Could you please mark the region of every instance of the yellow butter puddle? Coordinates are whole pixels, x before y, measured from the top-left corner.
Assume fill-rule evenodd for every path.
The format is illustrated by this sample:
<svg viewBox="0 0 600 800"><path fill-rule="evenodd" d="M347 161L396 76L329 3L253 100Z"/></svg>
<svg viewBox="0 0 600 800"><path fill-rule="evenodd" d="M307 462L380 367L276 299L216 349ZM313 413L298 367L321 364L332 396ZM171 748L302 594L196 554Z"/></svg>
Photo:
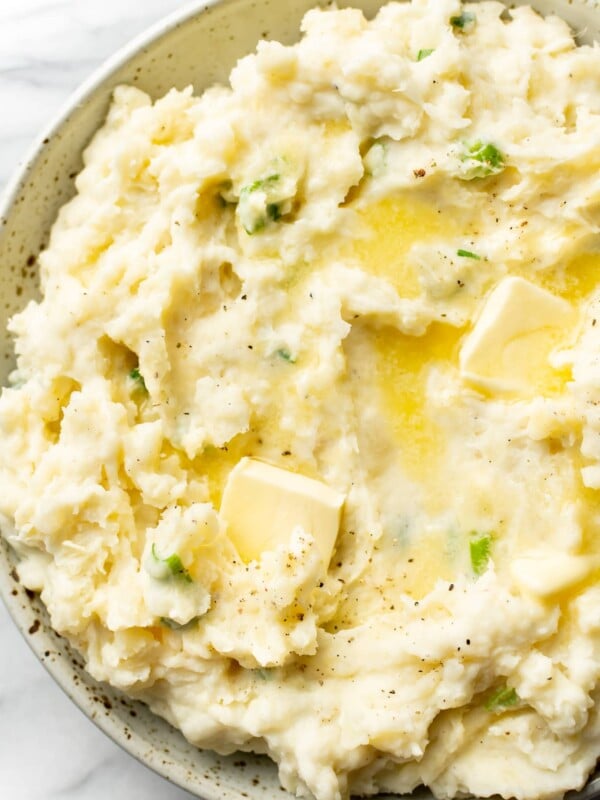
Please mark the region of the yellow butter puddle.
<svg viewBox="0 0 600 800"><path fill-rule="evenodd" d="M390 326L378 329L366 326L355 328L346 349L349 373L356 405L359 445L371 489L389 510L385 515L386 544L378 558L380 565L376 569L383 575L392 575L394 586L416 598L424 596L438 579L451 580L457 567L451 552L450 534L444 530L403 534L401 519L396 532L392 509L398 502L398 511L402 514L414 504L403 499L404 495L415 491L416 483L420 500L431 514L444 511L449 500L446 483L447 437L428 401L428 383L433 369L445 370L456 364L458 343L463 332L448 325L433 324L422 337L407 336ZM374 417L364 411L370 406L378 411ZM385 589L388 578L382 577Z"/></svg>
<svg viewBox="0 0 600 800"><path fill-rule="evenodd" d="M568 301L577 305L594 291L600 283L600 252L583 252L575 256L568 261L557 265L553 270L529 276L529 279L538 283L541 287L561 296ZM524 278L528 276L522 273Z"/></svg>
<svg viewBox="0 0 600 800"><path fill-rule="evenodd" d="M422 337L405 336L392 327L368 332L373 358L372 366L374 382L382 411L402 470L409 480L417 482L423 491L425 504L431 513L444 507L447 494L443 478L443 466L447 456L447 444L445 436L428 402L427 385L432 369L445 369L456 364L459 343L463 330L436 323L431 325ZM435 585L438 580L452 580L456 573L456 567L449 551L448 532L438 531L421 535L405 548L394 569L396 585L415 599L423 598Z"/></svg>
<svg viewBox="0 0 600 800"><path fill-rule="evenodd" d="M367 229L366 235L341 246L341 256L354 256L366 272L387 279L403 298L415 298L421 294L417 271L411 260L410 251L416 245L443 242L463 249L477 226L475 219L461 210L437 205L415 196L400 195L383 199L357 210ZM554 268L537 272L526 267L511 269L508 274L519 275L575 304L587 297L600 283L600 252L588 251L576 255L567 262L558 263ZM481 269L493 271L496 265L482 261ZM478 246L468 244L469 248Z"/></svg>
<svg viewBox="0 0 600 800"><path fill-rule="evenodd" d="M456 218L452 213L413 197L396 197L384 199L361 209L359 213L369 231L367 235L343 246L341 256L350 255L359 260L363 269L369 273L388 280L403 298L416 298L421 292L417 272L409 257L410 250L416 244L425 244L438 239L452 241L458 234Z"/></svg>
<svg viewBox="0 0 600 800"><path fill-rule="evenodd" d="M411 477L422 481L427 479L442 454L442 433L428 407L427 398L427 380L433 366L443 367L456 362L459 339L464 331L434 322L423 336L418 337L405 335L390 327L367 332L374 353L373 372L382 402L384 413L397 446L403 466Z"/></svg>

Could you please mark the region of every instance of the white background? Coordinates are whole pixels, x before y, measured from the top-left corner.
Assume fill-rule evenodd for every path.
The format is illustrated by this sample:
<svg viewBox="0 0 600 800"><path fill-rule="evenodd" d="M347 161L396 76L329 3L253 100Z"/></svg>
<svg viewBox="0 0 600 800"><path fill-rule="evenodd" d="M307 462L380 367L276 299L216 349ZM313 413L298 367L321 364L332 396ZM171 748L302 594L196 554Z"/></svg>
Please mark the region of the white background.
<svg viewBox="0 0 600 800"><path fill-rule="evenodd" d="M122 751L103 734L67 699L34 657L0 601L0 796L5 800L189 800L189 794L170 785ZM34 137L56 113L72 91L108 56L159 18L184 5L183 0L0 0L0 192L21 160Z"/></svg>

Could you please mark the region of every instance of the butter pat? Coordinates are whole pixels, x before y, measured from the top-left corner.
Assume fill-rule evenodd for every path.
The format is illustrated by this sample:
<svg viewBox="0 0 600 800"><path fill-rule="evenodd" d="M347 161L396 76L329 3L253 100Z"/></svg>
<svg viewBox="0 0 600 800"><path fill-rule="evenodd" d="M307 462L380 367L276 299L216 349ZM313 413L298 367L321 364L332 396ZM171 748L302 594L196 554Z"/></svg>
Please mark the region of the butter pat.
<svg viewBox="0 0 600 800"><path fill-rule="evenodd" d="M229 476L223 494L220 515L241 558L246 562L259 558L264 551L274 549L279 545L288 543L294 528L299 527L314 538L325 569L327 569L337 537L344 497L323 483L252 458L245 457L241 459Z"/></svg>
<svg viewBox="0 0 600 800"><path fill-rule="evenodd" d="M568 302L519 277L510 277L503 280L491 293L473 330L467 337L460 352L459 361L462 377L486 390L502 392L521 392L543 387L544 383L549 383L548 376L553 371L547 359L552 350L569 336L576 320L576 312Z"/></svg>
<svg viewBox="0 0 600 800"><path fill-rule="evenodd" d="M565 590L576 585L589 576L592 570L597 566L593 558L582 556L578 556L561 553L546 555L540 553L517 558L511 565L511 572L513 580L521 590L539 597L546 597Z"/></svg>

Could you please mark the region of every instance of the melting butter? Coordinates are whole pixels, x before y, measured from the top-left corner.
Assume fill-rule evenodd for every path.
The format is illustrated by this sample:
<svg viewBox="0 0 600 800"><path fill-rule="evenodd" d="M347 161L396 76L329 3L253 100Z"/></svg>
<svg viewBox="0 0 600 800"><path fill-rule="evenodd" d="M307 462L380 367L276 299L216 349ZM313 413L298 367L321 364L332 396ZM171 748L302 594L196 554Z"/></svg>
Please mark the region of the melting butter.
<svg viewBox="0 0 600 800"><path fill-rule="evenodd" d="M224 488L229 475L233 469L244 456L256 455L260 448L260 443L256 434L248 432L239 434L232 439L226 446L221 447L207 446L204 450L194 461L194 466L198 473L206 478L210 500L215 508L220 508Z"/></svg>
<svg viewBox="0 0 600 800"><path fill-rule="evenodd" d="M422 481L429 481L444 450L442 431L428 410L427 397L427 381L432 365L442 366L456 361L459 340L463 331L445 325L434 323L422 337L404 335L394 328L385 328L368 333L374 352L373 366L376 385L381 398L383 413L389 424L389 428L398 449L402 465L409 477Z"/></svg>
<svg viewBox="0 0 600 800"><path fill-rule="evenodd" d="M560 264L551 270L527 276L542 287L560 296L571 303L576 304L588 297L600 284L600 252L587 251L576 255L564 264Z"/></svg>
<svg viewBox="0 0 600 800"><path fill-rule="evenodd" d="M409 257L410 250L417 243L422 244L441 239L451 240L457 236L456 217L449 212L413 197L394 197L383 199L360 210L359 214L368 227L369 233L366 237L358 239L349 246L346 252L358 259L366 272L387 279L404 299L417 297L421 292L418 274Z"/></svg>
<svg viewBox="0 0 600 800"><path fill-rule="evenodd" d="M289 543L294 532L298 527L313 537L326 572L337 537L344 497L326 484L257 459L243 458L229 475L223 494L220 515L227 527L227 532L242 559L247 562L260 558L263 552Z"/></svg>
<svg viewBox="0 0 600 800"><path fill-rule="evenodd" d="M460 366L463 377L481 389L494 393L545 394L557 384L560 390L564 382L549 362L549 356L557 346L570 344L577 319L576 309L564 299L519 277L509 277L500 282L489 296L473 329L462 344L460 355Z"/></svg>

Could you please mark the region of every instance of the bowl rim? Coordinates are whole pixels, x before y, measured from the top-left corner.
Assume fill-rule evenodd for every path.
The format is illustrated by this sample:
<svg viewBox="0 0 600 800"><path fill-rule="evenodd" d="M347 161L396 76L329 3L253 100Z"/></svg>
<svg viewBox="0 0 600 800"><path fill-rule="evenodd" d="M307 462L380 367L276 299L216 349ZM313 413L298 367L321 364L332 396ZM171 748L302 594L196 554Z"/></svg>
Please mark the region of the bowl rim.
<svg viewBox="0 0 600 800"><path fill-rule="evenodd" d="M16 167L10 174L4 188L0 194L0 222L5 220L17 198L21 187L25 182L38 157L43 146L56 135L75 109L83 104L107 80L130 60L140 53L143 49L195 17L219 5L225 6L236 0L188 0L183 6L161 17L128 40L98 64L91 72L62 102L26 148Z"/></svg>

